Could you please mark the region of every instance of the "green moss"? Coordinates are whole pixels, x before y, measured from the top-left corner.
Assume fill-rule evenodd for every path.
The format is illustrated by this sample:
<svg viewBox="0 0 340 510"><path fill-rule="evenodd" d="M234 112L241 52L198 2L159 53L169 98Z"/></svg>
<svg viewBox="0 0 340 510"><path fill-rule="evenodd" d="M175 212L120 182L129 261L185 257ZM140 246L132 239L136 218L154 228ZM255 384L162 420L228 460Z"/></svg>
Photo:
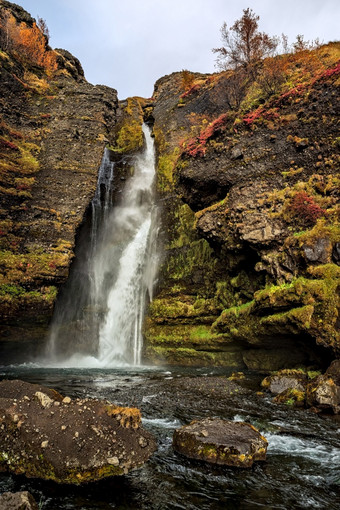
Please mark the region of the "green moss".
<svg viewBox="0 0 340 510"><path fill-rule="evenodd" d="M183 204L176 209L173 214L174 224L172 232L172 240L168 248L168 249L172 249L181 248L188 245L193 242L197 240L197 236L196 232L194 228L195 216L193 212L187 204Z"/></svg>
<svg viewBox="0 0 340 510"><path fill-rule="evenodd" d="M207 274L210 273L216 263L216 259L213 255L213 251L208 242L204 238L194 242L180 250L176 250L169 258L167 266L167 272L172 279L177 280L185 278L192 275L193 271L201 269L207 271Z"/></svg>
<svg viewBox="0 0 340 510"><path fill-rule="evenodd" d="M302 333L307 334L312 337L319 343L325 346L332 347L335 351L340 348L340 339L335 327L338 315L339 297L336 292L339 281L335 276L322 279L308 279L303 277L295 278L292 282L279 285L270 285L254 294L254 300L238 307L232 307L223 311L213 325L212 330L222 332L231 338L240 339L256 343L256 339L270 335L298 335ZM324 270L319 269L315 274L335 275L335 268L327 266Z"/></svg>
<svg viewBox="0 0 340 510"><path fill-rule="evenodd" d="M288 389L276 396L276 397L272 400L277 403L282 403L286 405L299 407L304 406L306 398L306 393L303 391L295 389Z"/></svg>
<svg viewBox="0 0 340 510"><path fill-rule="evenodd" d="M185 302L180 300L176 298L169 298L165 299L156 299L150 304L149 315L154 318L159 318L163 321L169 318L173 318L178 319L182 317L195 317L201 315L206 311L206 307L204 302L198 302L193 299L189 299Z"/></svg>
<svg viewBox="0 0 340 510"><path fill-rule="evenodd" d="M125 153L129 152L138 151L143 146L144 140L142 126L139 121L129 119L121 128L119 131L118 136L116 141L116 145L113 149L113 151L121 153Z"/></svg>
<svg viewBox="0 0 340 510"><path fill-rule="evenodd" d="M147 360L157 364L181 365L188 366L221 366L239 369L244 367L241 352L213 352L188 348L172 348L156 346L148 346L146 350L146 356Z"/></svg>
<svg viewBox="0 0 340 510"><path fill-rule="evenodd" d="M157 171L157 187L159 191L164 192L168 192L173 190L175 181L174 176L174 171L180 152L179 148L177 146L172 153L165 153L161 154L158 158Z"/></svg>

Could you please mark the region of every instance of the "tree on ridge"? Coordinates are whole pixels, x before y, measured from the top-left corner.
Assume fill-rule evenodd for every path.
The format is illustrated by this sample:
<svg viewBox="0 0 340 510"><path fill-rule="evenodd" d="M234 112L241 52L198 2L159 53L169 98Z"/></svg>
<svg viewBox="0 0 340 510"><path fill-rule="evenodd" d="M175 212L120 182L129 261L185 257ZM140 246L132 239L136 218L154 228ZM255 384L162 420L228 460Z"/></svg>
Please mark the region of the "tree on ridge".
<svg viewBox="0 0 340 510"><path fill-rule="evenodd" d="M243 10L243 16L238 20L228 29L225 21L221 28L221 38L223 43L222 47L211 50L217 54L216 63L217 67L221 70L234 69L242 67L254 78L256 74L256 63L260 60L272 54L278 46L278 39L258 30L258 25L259 17L249 8Z"/></svg>

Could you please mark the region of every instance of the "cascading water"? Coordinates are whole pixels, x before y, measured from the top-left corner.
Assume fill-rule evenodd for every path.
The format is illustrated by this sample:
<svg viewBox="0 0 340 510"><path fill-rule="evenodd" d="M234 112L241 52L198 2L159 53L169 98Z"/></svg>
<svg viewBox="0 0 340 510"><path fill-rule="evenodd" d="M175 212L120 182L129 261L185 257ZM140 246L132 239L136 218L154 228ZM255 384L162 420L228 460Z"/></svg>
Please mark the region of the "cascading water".
<svg viewBox="0 0 340 510"><path fill-rule="evenodd" d="M148 127L143 125L146 146L143 153L135 157L133 163L134 173L128 180L118 205L112 206L112 187L114 172L114 165L109 158L109 151L105 151L99 174L96 193L92 201L91 222L89 236L90 244L85 255L71 275L69 283L57 305L48 347L48 357L50 362L63 366L84 366L107 367L123 365L139 365L141 361L142 339L142 325L146 301L152 298L152 290L156 274L158 257L156 252L157 220L157 210L154 204L155 157L153 140Z"/></svg>

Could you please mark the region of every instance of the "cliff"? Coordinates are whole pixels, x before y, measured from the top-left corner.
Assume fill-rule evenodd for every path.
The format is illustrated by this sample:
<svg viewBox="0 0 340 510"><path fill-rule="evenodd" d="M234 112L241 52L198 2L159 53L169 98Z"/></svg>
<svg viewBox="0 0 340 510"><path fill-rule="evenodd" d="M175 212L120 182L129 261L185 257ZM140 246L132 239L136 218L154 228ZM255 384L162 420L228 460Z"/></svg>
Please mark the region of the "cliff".
<svg viewBox="0 0 340 510"><path fill-rule="evenodd" d="M80 226L86 221L86 211L93 196L104 146L110 142L121 160L117 179L124 181L131 173L130 156L143 146L142 121L152 124L157 153L157 190L161 215L160 245L163 255L155 296L148 309L144 329L144 359L157 363L225 366L266 371L302 365L320 365L339 355L339 278L340 244L338 209L339 191L339 42L266 59L256 68L256 78L230 71L208 75L183 71L158 79L152 99L130 98L118 104L116 91L103 86L93 86L86 81L79 61L65 50L51 50L46 37L22 8L0 0L1 15L0 170L0 312L3 318L0 333L3 340L16 340L21 349L24 341L33 339L36 346L44 338L58 290L67 280Z"/></svg>
<svg viewBox="0 0 340 510"><path fill-rule="evenodd" d="M209 76L192 74L190 81L186 71L165 77L156 83L154 95L154 130L158 153L158 188L163 206L162 218L165 255L157 295L150 306L145 329L147 355L152 361L191 364L214 364L264 370L272 370L287 366L318 363L339 354L339 234L338 211L339 185L339 43L332 43L314 50L285 55L264 61L259 68L256 81L241 82L237 73L227 72Z"/></svg>
<svg viewBox="0 0 340 510"><path fill-rule="evenodd" d="M116 91L104 86L93 86L86 81L80 62L67 51L51 49L45 36L28 13L18 6L7 1L0 1L0 182L1 205L0 212L0 312L2 319L0 333L2 340L18 340L22 349L24 341L34 339L36 344L46 335L46 327L51 317L57 290L67 279L70 263L73 257L76 235L95 190L98 170L105 145L111 139L116 120L115 114L118 104Z"/></svg>

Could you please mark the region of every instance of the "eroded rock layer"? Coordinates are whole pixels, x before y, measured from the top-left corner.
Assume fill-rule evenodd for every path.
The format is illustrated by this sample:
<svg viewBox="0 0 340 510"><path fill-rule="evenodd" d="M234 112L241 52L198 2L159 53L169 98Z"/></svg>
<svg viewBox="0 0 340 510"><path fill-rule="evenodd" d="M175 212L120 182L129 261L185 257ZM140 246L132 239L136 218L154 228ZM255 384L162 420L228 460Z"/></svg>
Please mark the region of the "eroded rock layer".
<svg viewBox="0 0 340 510"><path fill-rule="evenodd" d="M339 187L339 43L334 43L312 50L279 57L259 68L256 81L249 81L237 102L232 102L233 73L228 72L212 75L191 74L191 86L187 87L187 72L175 73L158 81L155 86L153 115L155 139L158 151L158 188L162 205L163 239L165 255L156 296L150 307L145 329L147 357L156 362L236 366L265 371L295 366L319 364L339 354L339 234L338 211ZM282 73L280 85L272 82L272 90L266 86L270 65L279 65Z"/></svg>
<svg viewBox="0 0 340 510"><path fill-rule="evenodd" d="M0 156L1 160L0 173L0 313L3 319L0 331L2 339L19 341L22 350L23 341L34 339L36 346L46 334L46 326L50 320L57 291L67 278L74 251L76 234L96 188L97 176L105 144L111 138L116 119L117 95L115 90L104 86L93 86L86 81L80 62L66 50L52 50L28 13L10 2L0 1ZM26 37L24 46L22 33Z"/></svg>

